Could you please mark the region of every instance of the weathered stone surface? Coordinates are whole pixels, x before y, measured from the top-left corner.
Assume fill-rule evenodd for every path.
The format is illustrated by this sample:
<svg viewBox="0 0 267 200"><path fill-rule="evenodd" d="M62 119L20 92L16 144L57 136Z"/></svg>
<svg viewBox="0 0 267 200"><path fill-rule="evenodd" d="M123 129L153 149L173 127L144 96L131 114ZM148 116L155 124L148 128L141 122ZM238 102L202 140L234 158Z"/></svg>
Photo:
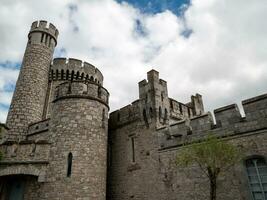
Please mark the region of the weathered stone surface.
<svg viewBox="0 0 267 200"><path fill-rule="evenodd" d="M251 156L257 155L266 158L267 152L267 94L242 101L246 117L241 117L238 107L234 104L219 108L214 111L215 120L209 112L204 112L202 96L198 94L191 96L191 101L187 103L182 103L168 97L167 82L159 78L159 73L153 69L147 73L147 80L139 81L139 98L131 104L111 113L108 120L108 105L109 93L103 86L103 74L91 64L75 59L57 58L51 63L52 57L58 34L56 27L43 20L32 24L22 66L9 112L6 125L0 124L3 129L0 142L0 151L4 153L4 158L0 162L0 199L7 199L10 188L16 184L24 183L24 200L74 200L86 200L90 199L99 200L207 200L208 183L207 179L198 167L194 165L185 169L175 167L175 160L181 149L195 142L201 142L208 134L212 134L243 149L245 159L218 180L218 200L251 200L244 161ZM67 164L71 159L73 164Z"/></svg>

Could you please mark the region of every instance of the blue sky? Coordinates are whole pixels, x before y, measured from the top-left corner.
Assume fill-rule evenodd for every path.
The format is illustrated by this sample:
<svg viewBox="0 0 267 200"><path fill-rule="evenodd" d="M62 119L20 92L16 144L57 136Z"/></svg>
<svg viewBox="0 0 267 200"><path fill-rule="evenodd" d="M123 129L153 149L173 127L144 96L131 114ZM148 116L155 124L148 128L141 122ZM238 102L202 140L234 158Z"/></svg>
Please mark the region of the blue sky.
<svg viewBox="0 0 267 200"><path fill-rule="evenodd" d="M138 82L146 77L146 72L153 68L160 72L160 77L168 81L169 96L185 103L189 101L192 94L199 93L203 95L205 110L211 110L215 108L236 102L240 104L241 100L267 92L267 27L264 20L267 16L267 7L266 0L250 1L234 0L155 0L151 1L137 0L49 0L43 1L29 0L25 1L15 0L1 0L0 17L0 122L5 121L27 41L27 35L32 21L43 19L53 23L59 30L58 44L55 50L54 57L72 57L86 61L98 67L104 75L104 86L110 91L110 106L112 111L128 104L138 98Z"/></svg>
<svg viewBox="0 0 267 200"><path fill-rule="evenodd" d="M175 14L179 16L180 15L183 13L183 9L181 9L181 6L190 4L190 0L116 0L120 3L126 2L132 5L137 8L142 12L147 13L154 14L166 11L167 10L169 10Z"/></svg>

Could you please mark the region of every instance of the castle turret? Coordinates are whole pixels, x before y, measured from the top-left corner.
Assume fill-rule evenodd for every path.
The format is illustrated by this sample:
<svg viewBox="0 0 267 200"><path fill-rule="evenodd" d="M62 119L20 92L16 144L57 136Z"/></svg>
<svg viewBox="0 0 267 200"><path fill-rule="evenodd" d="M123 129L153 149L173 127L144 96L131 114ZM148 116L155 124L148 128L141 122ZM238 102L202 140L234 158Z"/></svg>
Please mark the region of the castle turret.
<svg viewBox="0 0 267 200"><path fill-rule="evenodd" d="M154 121L156 123L156 127L160 127L161 126L168 123L169 117L169 110L170 110L168 94L167 86L167 82L161 79L159 79L159 74L156 70L152 70L147 73L147 80L142 80L144 81L139 82L139 97L141 105L140 107L142 110L141 112L143 116L144 122L145 120L148 127L150 123Z"/></svg>
<svg viewBox="0 0 267 200"><path fill-rule="evenodd" d="M83 199L106 200L106 176L107 144L108 102L109 93L98 82L79 80L74 80L65 82L59 85L55 89L51 112L51 133L52 143L50 160L50 168L47 177L49 190L48 199Z"/></svg>
<svg viewBox="0 0 267 200"><path fill-rule="evenodd" d="M49 23L45 21L39 21L33 22L28 36L28 41L23 60L21 67L20 73L16 84L16 88L13 96L10 108L8 115L6 124L9 129L9 137L16 139L22 138L26 134L27 130L29 124L43 119L45 117L44 113L44 108L47 90L49 69L53 54L57 41L58 31L54 25Z"/></svg>

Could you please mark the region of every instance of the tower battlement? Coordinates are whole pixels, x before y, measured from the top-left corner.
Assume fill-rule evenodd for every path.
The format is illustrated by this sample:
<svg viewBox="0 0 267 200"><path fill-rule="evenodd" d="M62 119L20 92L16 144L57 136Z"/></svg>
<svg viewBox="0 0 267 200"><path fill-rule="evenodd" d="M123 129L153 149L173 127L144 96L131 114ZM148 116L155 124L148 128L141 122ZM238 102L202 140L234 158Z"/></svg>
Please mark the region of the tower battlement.
<svg viewBox="0 0 267 200"><path fill-rule="evenodd" d="M50 76L50 80L82 80L94 82L101 85L103 84L103 76L99 69L98 69L94 66L88 63L81 60L76 59L72 58L55 58L52 63L51 65Z"/></svg>
<svg viewBox="0 0 267 200"><path fill-rule="evenodd" d="M32 23L29 35L33 32L44 32L52 36L56 41L59 33L57 29L53 24L48 22L44 20L39 20L41 21L36 21Z"/></svg>
<svg viewBox="0 0 267 200"><path fill-rule="evenodd" d="M238 108L237 104L233 104L225 106L219 108L214 110L214 114L215 122L210 112L201 115L187 120L184 120L170 126L166 126L158 130L162 137L160 145L162 149L168 149L173 148L204 139L208 134L217 135L215 136L222 137L237 136L241 134L248 134L246 133L261 131L267 129L267 94L258 96L242 101L242 105L245 113L245 117L242 117Z"/></svg>
<svg viewBox="0 0 267 200"><path fill-rule="evenodd" d="M60 99L73 98L87 98L89 99L98 101L104 104L108 107L108 102L109 94L107 90L103 87L97 84L90 82L78 81L74 81L72 82L65 82L61 84L57 87L55 91L54 102L60 100Z"/></svg>

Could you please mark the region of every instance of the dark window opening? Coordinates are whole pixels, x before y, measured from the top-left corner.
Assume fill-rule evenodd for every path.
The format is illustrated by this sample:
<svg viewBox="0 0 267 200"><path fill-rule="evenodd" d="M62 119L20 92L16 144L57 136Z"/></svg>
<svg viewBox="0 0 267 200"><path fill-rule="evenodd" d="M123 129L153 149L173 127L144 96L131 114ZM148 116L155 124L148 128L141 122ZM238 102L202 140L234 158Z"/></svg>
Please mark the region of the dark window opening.
<svg viewBox="0 0 267 200"><path fill-rule="evenodd" d="M43 43L44 37L44 33L42 33L41 38L41 43Z"/></svg>
<svg viewBox="0 0 267 200"><path fill-rule="evenodd" d="M143 118L147 127L149 127L149 125L147 117L146 111L147 110L143 109Z"/></svg>
<svg viewBox="0 0 267 200"><path fill-rule="evenodd" d="M73 81L74 77L74 71L72 71L71 76L71 81Z"/></svg>
<svg viewBox="0 0 267 200"><path fill-rule="evenodd" d="M159 118L163 117L162 116L162 111L160 106L159 108Z"/></svg>
<svg viewBox="0 0 267 200"><path fill-rule="evenodd" d="M64 78L64 70L62 68L61 73L61 80L65 79Z"/></svg>
<svg viewBox="0 0 267 200"><path fill-rule="evenodd" d="M168 112L166 108L165 107L164 120L166 121L168 117Z"/></svg>
<svg viewBox="0 0 267 200"><path fill-rule="evenodd" d="M98 87L98 98L102 97L101 96L101 87Z"/></svg>
<svg viewBox="0 0 267 200"><path fill-rule="evenodd" d="M31 36L29 36L28 43L31 44Z"/></svg>
<svg viewBox="0 0 267 200"><path fill-rule="evenodd" d="M173 101L170 101L170 106L172 111L173 109L174 105L173 107Z"/></svg>
<svg viewBox="0 0 267 200"><path fill-rule="evenodd" d="M179 104L179 110L182 115L183 113L182 104L180 102Z"/></svg>
<svg viewBox="0 0 267 200"><path fill-rule="evenodd" d="M153 111L152 107L150 107L149 112L151 118L153 118Z"/></svg>
<svg viewBox="0 0 267 200"><path fill-rule="evenodd" d="M134 137L131 137L131 141L132 151L132 161L134 164L135 160L135 144Z"/></svg>
<svg viewBox="0 0 267 200"><path fill-rule="evenodd" d="M191 108L187 107L188 113L189 118L191 116L190 109Z"/></svg>
<svg viewBox="0 0 267 200"><path fill-rule="evenodd" d="M67 166L68 164L67 169L67 177L70 177L72 172L72 161L73 157L72 153L69 153L68 156L68 161Z"/></svg>

